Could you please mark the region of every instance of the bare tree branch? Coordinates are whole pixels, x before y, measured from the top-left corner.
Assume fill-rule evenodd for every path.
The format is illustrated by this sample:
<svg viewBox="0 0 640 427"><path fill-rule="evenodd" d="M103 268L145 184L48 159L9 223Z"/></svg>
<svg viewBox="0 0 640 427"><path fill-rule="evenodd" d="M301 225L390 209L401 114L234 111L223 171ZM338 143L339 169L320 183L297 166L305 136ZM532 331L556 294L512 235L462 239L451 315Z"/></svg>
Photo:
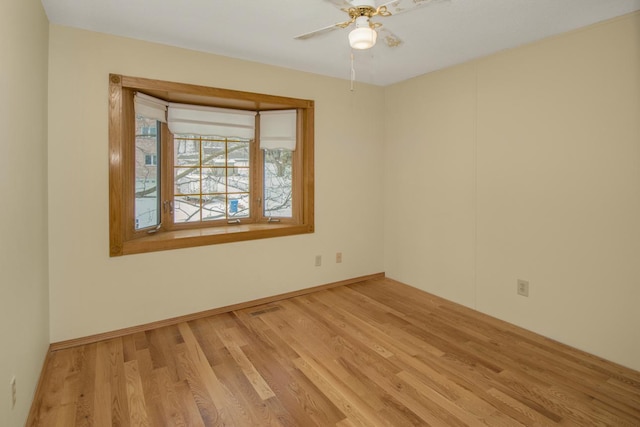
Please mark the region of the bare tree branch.
<svg viewBox="0 0 640 427"><path fill-rule="evenodd" d="M156 186L136 192L135 195L136 198L141 198L150 194L156 191L157 185ZM225 154L225 151L226 150L217 150L203 159L203 163L207 163L214 158ZM194 171L200 168L200 166L193 166L195 167L190 167L176 176L175 181L188 175ZM231 153L235 151L239 150L243 148L242 146L237 146L237 147L229 149L226 153Z"/></svg>

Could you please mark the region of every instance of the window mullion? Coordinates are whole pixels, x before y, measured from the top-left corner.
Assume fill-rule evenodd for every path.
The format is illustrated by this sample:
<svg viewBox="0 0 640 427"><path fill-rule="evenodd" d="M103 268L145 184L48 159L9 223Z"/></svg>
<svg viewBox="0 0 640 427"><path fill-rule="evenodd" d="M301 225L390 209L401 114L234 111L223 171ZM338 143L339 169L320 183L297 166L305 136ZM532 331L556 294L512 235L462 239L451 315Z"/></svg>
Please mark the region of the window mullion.
<svg viewBox="0 0 640 427"><path fill-rule="evenodd" d="M225 200L224 206L225 212L225 219L229 224L232 219L229 214L230 210L229 183L229 142L228 138L224 138L224 165L223 174L224 178Z"/></svg>
<svg viewBox="0 0 640 427"><path fill-rule="evenodd" d="M124 201L123 202L126 221L125 234L127 239L133 238L136 234L135 219L135 154L136 146L135 137L136 119L135 112L133 108L133 91L127 89L122 92L122 96L125 101L122 106L123 114L125 118L122 122L123 129L122 130L124 143L122 149L125 154L123 162L125 166L123 172L123 179L126 184L123 190Z"/></svg>
<svg viewBox="0 0 640 427"><path fill-rule="evenodd" d="M260 132L260 115L256 114L256 135L251 146L251 153L250 168L252 177L251 181L252 185L250 190L251 192L250 196L252 201L252 216L253 222L259 222L263 219L264 205L263 167L263 154L261 149L260 151L260 142L259 138Z"/></svg>
<svg viewBox="0 0 640 427"><path fill-rule="evenodd" d="M163 123L162 128L161 154L160 161L162 165L161 181L162 197L162 229L169 230L173 228L173 214L174 196L173 191L174 187L173 183L174 179L173 166L174 157L173 148L174 141L173 136L169 131L167 125Z"/></svg>
<svg viewBox="0 0 640 427"><path fill-rule="evenodd" d="M293 199L292 210L293 220L297 223L302 222L303 214L302 196L304 183L303 180L304 175L302 172L305 153L304 151L306 146L304 139L308 136L304 134L304 127L305 113L302 109L298 109L296 128L297 140L303 143L297 144L296 150L292 154L292 195Z"/></svg>
<svg viewBox="0 0 640 427"><path fill-rule="evenodd" d="M201 134L198 138L198 159L199 190L199 223L202 224L203 220L204 201L203 190L203 140Z"/></svg>

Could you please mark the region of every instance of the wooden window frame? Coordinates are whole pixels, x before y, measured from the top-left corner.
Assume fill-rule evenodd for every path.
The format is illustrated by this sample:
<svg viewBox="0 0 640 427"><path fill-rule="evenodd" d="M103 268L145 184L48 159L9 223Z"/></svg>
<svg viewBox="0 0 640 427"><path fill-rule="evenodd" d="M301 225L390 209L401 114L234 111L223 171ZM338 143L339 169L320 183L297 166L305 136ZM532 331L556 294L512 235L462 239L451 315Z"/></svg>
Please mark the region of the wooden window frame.
<svg viewBox="0 0 640 427"><path fill-rule="evenodd" d="M258 239L313 233L314 229L314 101L201 86L150 79L111 74L109 78L109 232L110 256L117 256ZM298 144L293 154L297 163L292 180L294 195L293 218L287 221L267 222L265 218L253 223L228 225L200 226L167 230L162 227L152 234L134 230L134 219L135 144L131 143L134 133L133 91L141 92L171 102L258 111L293 109L298 110ZM169 137L167 127L162 125L163 142ZM257 160L262 164L262 150L256 149ZM260 180L262 174L258 174L251 180ZM161 185L168 185L164 178ZM165 167L162 176L168 172ZM162 159L159 163L166 164Z"/></svg>

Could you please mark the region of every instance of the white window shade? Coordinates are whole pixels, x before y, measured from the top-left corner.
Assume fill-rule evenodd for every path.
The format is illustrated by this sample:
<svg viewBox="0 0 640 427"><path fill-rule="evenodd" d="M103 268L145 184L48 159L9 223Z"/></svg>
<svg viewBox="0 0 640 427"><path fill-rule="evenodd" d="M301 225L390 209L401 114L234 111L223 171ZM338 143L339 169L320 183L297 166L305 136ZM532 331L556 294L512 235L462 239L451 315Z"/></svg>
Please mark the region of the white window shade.
<svg viewBox="0 0 640 427"><path fill-rule="evenodd" d="M167 122L166 114L168 102L155 98L142 93L136 93L134 97L134 104L135 114L147 118L163 122Z"/></svg>
<svg viewBox="0 0 640 427"><path fill-rule="evenodd" d="M173 134L186 134L206 136L215 136L228 138L255 139L255 118L256 112L251 111L235 110L212 107L170 103L168 110L168 127Z"/></svg>
<svg viewBox="0 0 640 427"><path fill-rule="evenodd" d="M265 111L260 113L260 149L282 149L294 151L296 147L297 119L297 110L279 110L277 111Z"/></svg>

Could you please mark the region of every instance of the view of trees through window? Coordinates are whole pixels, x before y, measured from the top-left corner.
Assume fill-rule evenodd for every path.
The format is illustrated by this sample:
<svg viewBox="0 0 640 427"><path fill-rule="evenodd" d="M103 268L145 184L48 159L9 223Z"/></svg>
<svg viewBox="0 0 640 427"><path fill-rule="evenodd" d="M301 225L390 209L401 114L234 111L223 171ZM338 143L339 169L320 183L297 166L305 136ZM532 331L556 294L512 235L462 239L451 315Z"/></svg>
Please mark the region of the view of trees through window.
<svg viewBox="0 0 640 427"><path fill-rule="evenodd" d="M264 150L264 178L265 182L264 191L264 216L271 217L292 217L292 152L288 150L276 149Z"/></svg>
<svg viewBox="0 0 640 427"><path fill-rule="evenodd" d="M136 116L135 213L135 229L140 230L157 226L161 220L161 209L166 209L167 202L173 213L173 224L219 220L230 220L251 217L251 192L252 174L250 140L209 137L194 135L173 135L172 187L173 193L169 202L161 200L160 184L161 178L161 146L159 122L140 116ZM272 218L292 218L292 151L279 149L262 150L264 161L261 169L263 184L263 193L256 208L262 208L262 216Z"/></svg>
<svg viewBox="0 0 640 427"><path fill-rule="evenodd" d="M174 135L174 193L173 206L175 223L204 221L222 219L244 218L250 216L250 156L249 141L234 140L192 135Z"/></svg>

